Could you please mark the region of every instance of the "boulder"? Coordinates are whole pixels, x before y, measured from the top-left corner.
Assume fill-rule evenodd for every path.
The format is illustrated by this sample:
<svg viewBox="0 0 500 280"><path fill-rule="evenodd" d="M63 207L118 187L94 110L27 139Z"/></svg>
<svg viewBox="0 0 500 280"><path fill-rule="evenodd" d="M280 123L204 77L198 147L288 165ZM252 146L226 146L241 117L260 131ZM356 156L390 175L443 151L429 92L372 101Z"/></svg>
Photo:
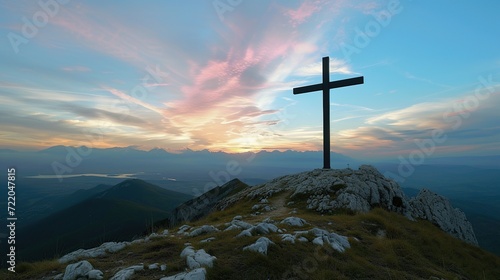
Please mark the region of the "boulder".
<svg viewBox="0 0 500 280"><path fill-rule="evenodd" d="M295 226L300 227L306 225L307 223L305 220L297 217L288 217L284 219L279 223L286 224L291 226Z"/></svg>
<svg viewBox="0 0 500 280"><path fill-rule="evenodd" d="M338 234L333 232L328 232L327 230L316 228L312 228L309 232L315 235L317 237L313 239L312 243L318 245L322 246L325 244L329 244L331 247L339 252L343 252L348 248L350 248L350 244L347 237Z"/></svg>
<svg viewBox="0 0 500 280"><path fill-rule="evenodd" d="M87 278L90 279L100 280L103 279L103 272L99 270L94 269L90 271L89 271L87 275Z"/></svg>
<svg viewBox="0 0 500 280"><path fill-rule="evenodd" d="M258 223L257 225L252 228L252 232L259 234L268 234L271 232L275 233L278 229L278 227L273 224L269 223Z"/></svg>
<svg viewBox="0 0 500 280"><path fill-rule="evenodd" d="M216 257L209 255L211 254L206 253L204 249L199 249L201 250L196 251L196 253L192 255L188 255L186 259L187 263L189 269L193 269L203 267L213 267L213 263L216 259Z"/></svg>
<svg viewBox="0 0 500 280"><path fill-rule="evenodd" d="M215 227L211 225L204 225L202 226L197 228L191 231L188 235L191 237L195 237L200 235L209 233L218 232L219 230Z"/></svg>
<svg viewBox="0 0 500 280"><path fill-rule="evenodd" d="M216 257L206 253L204 249L202 249L195 251L193 247L192 246L188 246L182 251L180 255L182 258L186 258L186 261L189 268L190 269L198 268L203 267L213 267L213 263L216 259Z"/></svg>
<svg viewBox="0 0 500 280"><path fill-rule="evenodd" d="M129 242L106 242L97 247L85 250L81 249L74 251L65 255L58 260L61 264L70 262L85 258L94 258L103 256L108 253L112 253L117 252L121 250L130 244Z"/></svg>
<svg viewBox="0 0 500 280"><path fill-rule="evenodd" d="M412 213L413 217L427 220L438 226L444 231L455 237L460 239L470 244L478 246L478 243L471 224L467 219L464 213L459 209L453 208L449 200L427 189L422 189L416 197L410 200L410 203L412 207Z"/></svg>
<svg viewBox="0 0 500 280"><path fill-rule="evenodd" d="M243 250L248 250L260 253L266 255L267 255L268 246L271 244L274 244L271 240L266 237L260 237L256 242L243 248Z"/></svg>
<svg viewBox="0 0 500 280"><path fill-rule="evenodd" d="M110 280L127 280L132 278L135 272L139 271L144 270L144 267L141 263L140 265L136 265L128 267L117 272Z"/></svg>
<svg viewBox="0 0 500 280"><path fill-rule="evenodd" d="M64 277L63 275L63 280L76 280L82 278L87 278L88 273L93 270L93 267L88 261L84 260L82 261L68 265L65 270Z"/></svg>
<svg viewBox="0 0 500 280"><path fill-rule="evenodd" d="M204 268L198 268L188 272L184 272L177 274L173 276L165 277L164 277L159 280L205 280L206 278L206 269Z"/></svg>

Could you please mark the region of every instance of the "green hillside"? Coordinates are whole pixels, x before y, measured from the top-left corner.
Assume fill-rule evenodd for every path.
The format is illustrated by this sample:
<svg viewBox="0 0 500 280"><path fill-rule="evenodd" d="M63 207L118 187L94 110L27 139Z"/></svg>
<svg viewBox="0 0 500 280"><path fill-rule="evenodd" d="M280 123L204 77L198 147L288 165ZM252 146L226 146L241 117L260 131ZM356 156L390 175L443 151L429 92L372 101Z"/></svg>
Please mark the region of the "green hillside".
<svg viewBox="0 0 500 280"><path fill-rule="evenodd" d="M37 260L61 255L76 249L92 247L107 241L116 240L129 240L144 233L154 222L168 217L171 210L191 197L185 194L167 190L137 179L132 179L118 184L83 201L55 213L30 226L20 229L18 233L19 247L19 259L27 261Z"/></svg>
<svg viewBox="0 0 500 280"><path fill-rule="evenodd" d="M131 245L124 250L88 261L107 275L111 275L116 272L117 260L123 262L119 267L125 267L139 263L167 263L167 271L149 270L138 271L133 279L155 279L185 271L185 261L179 255L187 241L197 248L204 248L208 253L217 257L214 267L207 269L207 279L500 279L500 258L477 247L468 244L445 233L434 225L426 221L411 221L401 215L377 208L363 214L351 214L341 213L324 215L305 209L299 208L294 216L305 219L309 224L299 230L305 230L317 227L328 229L350 237L351 248L341 253L324 246L320 247L310 243L291 243L281 242L278 234L267 236L276 244L269 247L268 256L253 252L241 250L259 237L235 238L236 231L222 231L194 237L180 235L156 238L149 242ZM250 223L261 221L265 216L252 216L251 206L257 201L245 200L223 211L215 212L196 222L188 224L194 227L206 224L211 224L221 227L225 223L231 221L235 215L242 215L244 220ZM64 271L65 265L60 264L55 260L28 264L20 264L18 279L38 279ZM277 221L289 216L288 211L293 210L286 205L264 215ZM271 199L270 204L276 206L283 205L284 194ZM214 241L207 243L199 242L209 237L215 237ZM290 226L280 226L291 232L298 229ZM177 227L170 230L175 233Z"/></svg>

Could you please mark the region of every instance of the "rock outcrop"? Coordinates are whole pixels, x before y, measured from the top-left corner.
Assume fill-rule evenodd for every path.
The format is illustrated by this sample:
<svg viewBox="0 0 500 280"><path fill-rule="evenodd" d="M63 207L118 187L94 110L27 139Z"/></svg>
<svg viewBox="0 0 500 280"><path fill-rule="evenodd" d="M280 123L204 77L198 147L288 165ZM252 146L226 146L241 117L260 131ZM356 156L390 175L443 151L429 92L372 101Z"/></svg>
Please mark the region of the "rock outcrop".
<svg viewBox="0 0 500 280"><path fill-rule="evenodd" d="M410 203L412 207L412 216L418 218L428 220L438 226L446 232L466 242L477 246L478 244L476 237L471 224L467 219L464 213L459 208L453 208L450 202L445 198L426 189L422 189L416 197L411 199Z"/></svg>
<svg viewBox="0 0 500 280"><path fill-rule="evenodd" d="M173 210L171 217L165 222L171 226L187 221L193 221L199 219L213 211L214 206L221 200L225 198L231 194L247 188L249 186L237 179L234 179L221 186L212 189L201 195L182 204Z"/></svg>
<svg viewBox="0 0 500 280"><path fill-rule="evenodd" d="M421 219L429 220L446 232L469 243L478 245L471 225L467 220L463 212L457 209L452 208L448 200L440 196L431 195L429 191L424 191L416 198L411 200L406 197L398 184L394 181L385 177L373 166L362 165L357 171L349 168L326 170L320 169L279 177L261 185L249 188L221 201L217 205L218 209L222 210L234 204L243 199L254 199L260 202L267 202L270 197L282 192L289 192L289 206L299 201L306 201L306 208L322 213L330 213L347 210L356 213L368 212L375 207L380 207L384 209L404 215L410 220ZM242 236L250 234L242 232Z"/></svg>

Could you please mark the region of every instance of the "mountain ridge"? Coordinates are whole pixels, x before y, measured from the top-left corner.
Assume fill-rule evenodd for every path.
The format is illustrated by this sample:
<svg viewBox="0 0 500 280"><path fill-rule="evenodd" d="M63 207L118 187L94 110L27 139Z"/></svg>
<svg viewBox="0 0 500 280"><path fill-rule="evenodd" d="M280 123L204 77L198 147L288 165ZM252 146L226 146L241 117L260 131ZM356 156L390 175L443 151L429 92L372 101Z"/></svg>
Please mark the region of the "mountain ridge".
<svg viewBox="0 0 500 280"><path fill-rule="evenodd" d="M500 258L460 239L431 219L421 215L418 210L425 210L406 198L395 182L382 176L374 167L363 166L356 170L316 170L279 177L257 186L234 188L223 197L216 199L215 211L201 211L202 215L180 226L176 225L167 229L161 228L149 235L129 242L106 242L95 248L74 251L58 259L39 264L21 266L21 279L49 279L86 277L90 279L150 279L172 280L179 279L388 279L497 279L500 275ZM445 208L440 206L425 212L434 217L445 209L441 216L457 214L444 203ZM432 207L424 197L429 196L433 199L446 199L424 190L420 203ZM198 210L214 209L213 205L203 204ZM239 183L235 179L230 184ZM466 223L458 219L457 223Z"/></svg>
<svg viewBox="0 0 500 280"><path fill-rule="evenodd" d="M169 216L171 210L177 205L190 198L190 196L161 188L138 179L129 179L95 194L88 190L84 192L92 194L82 201L60 210L21 230L18 237L21 243L25 245L19 253L20 259L33 260L42 257L52 257L56 254L64 253L82 246L93 246L99 242L118 239L125 239L140 235L157 221ZM38 237L46 241L38 245ZM37 232L36 239L31 233Z"/></svg>

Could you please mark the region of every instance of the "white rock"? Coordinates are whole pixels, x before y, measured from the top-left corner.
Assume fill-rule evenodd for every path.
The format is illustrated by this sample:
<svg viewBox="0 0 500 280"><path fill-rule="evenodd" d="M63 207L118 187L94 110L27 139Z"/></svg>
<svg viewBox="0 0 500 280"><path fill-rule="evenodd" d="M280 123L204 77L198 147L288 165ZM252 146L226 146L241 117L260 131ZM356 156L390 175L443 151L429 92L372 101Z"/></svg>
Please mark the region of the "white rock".
<svg viewBox="0 0 500 280"><path fill-rule="evenodd" d="M132 278L135 272L139 271L144 270L144 266L142 265L134 265L121 270L116 273L110 280L127 280Z"/></svg>
<svg viewBox="0 0 500 280"><path fill-rule="evenodd" d="M295 226L300 227L306 225L307 223L305 220L297 217L288 217L286 218L279 223L286 224L287 224L291 226Z"/></svg>
<svg viewBox="0 0 500 280"><path fill-rule="evenodd" d="M247 237L252 236L251 229L247 229L242 231L235 237Z"/></svg>
<svg viewBox="0 0 500 280"><path fill-rule="evenodd" d="M108 253L112 253L117 252L121 250L130 244L130 242L107 242L102 244L98 247L85 250L84 249L80 249L65 255L59 259L59 263L66 263L85 258L94 258L104 256Z"/></svg>
<svg viewBox="0 0 500 280"><path fill-rule="evenodd" d="M256 242L243 248L243 250L248 250L260 253L266 255L267 255L268 246L271 244L274 244L271 240L266 237L260 237Z"/></svg>
<svg viewBox="0 0 500 280"><path fill-rule="evenodd" d="M209 255L211 254L206 253L204 249L200 249L193 255L187 256L187 264L189 269L193 269L203 267L213 267L213 263L216 259L216 257Z"/></svg>
<svg viewBox="0 0 500 280"><path fill-rule="evenodd" d="M343 236L340 235L332 232L333 233L330 233L326 236L324 236L324 240L326 239L332 248L338 251L339 252L343 252L348 248L350 248L350 244L347 237Z"/></svg>
<svg viewBox="0 0 500 280"><path fill-rule="evenodd" d="M190 226L185 224L185 225L182 226L178 229L177 234L182 234L184 233L192 227Z"/></svg>
<svg viewBox="0 0 500 280"><path fill-rule="evenodd" d="M165 229L162 233L163 236L165 236L169 235L169 230L167 229Z"/></svg>
<svg viewBox="0 0 500 280"><path fill-rule="evenodd" d="M246 222L238 220L234 220L231 222L234 226L235 225L244 229L248 229L253 227L252 225Z"/></svg>
<svg viewBox="0 0 500 280"><path fill-rule="evenodd" d="M200 243L205 243L210 242L216 239L215 237L211 237L200 241Z"/></svg>
<svg viewBox="0 0 500 280"><path fill-rule="evenodd" d="M268 234L271 232L275 233L278 229L278 227L273 224L267 223L259 223L253 228L252 232L254 232L258 234Z"/></svg>
<svg viewBox="0 0 500 280"><path fill-rule="evenodd" d="M260 207L261 206L257 204L252 206L252 211L258 210Z"/></svg>
<svg viewBox="0 0 500 280"><path fill-rule="evenodd" d="M265 198L264 198L260 200L261 205L262 204L269 203L269 201Z"/></svg>
<svg viewBox="0 0 500 280"><path fill-rule="evenodd" d="M157 263L153 263L155 264L150 264L148 267L149 270L154 270L159 269L159 264Z"/></svg>
<svg viewBox="0 0 500 280"><path fill-rule="evenodd" d="M323 241L323 237L318 237L314 238L312 242L313 244L323 246L324 242Z"/></svg>
<svg viewBox="0 0 500 280"><path fill-rule="evenodd" d="M188 272L184 272L177 274L173 276L165 277L164 277L159 280L205 280L206 278L206 269L204 268L198 268Z"/></svg>
<svg viewBox="0 0 500 280"><path fill-rule="evenodd" d="M90 271L89 271L87 275L87 278L90 279L100 280L103 279L103 272L99 270L94 269Z"/></svg>
<svg viewBox="0 0 500 280"><path fill-rule="evenodd" d="M193 247L191 246L186 246L188 247L184 248L180 255L181 258L186 258L184 257L190 256L195 254L195 251Z"/></svg>
<svg viewBox="0 0 500 280"><path fill-rule="evenodd" d="M241 229L242 228L237 225L232 224L225 229L224 230L224 231L237 230Z"/></svg>
<svg viewBox="0 0 500 280"><path fill-rule="evenodd" d="M162 271L165 271L167 269L167 265L166 264L162 264L160 267L161 272Z"/></svg>
<svg viewBox="0 0 500 280"><path fill-rule="evenodd" d="M233 221L236 220L242 220L242 216L240 215L238 215L234 217L233 220Z"/></svg>
<svg viewBox="0 0 500 280"><path fill-rule="evenodd" d="M295 243L295 236L291 234L281 234L282 240L284 242L288 242Z"/></svg>
<svg viewBox="0 0 500 280"><path fill-rule="evenodd" d="M63 275L63 280L74 280L85 277L86 279L88 272L93 271L93 267L88 261L84 260L82 261L68 265L65 270L64 277Z"/></svg>
<svg viewBox="0 0 500 280"><path fill-rule="evenodd" d="M417 196L410 201L412 208L412 217L428 220L434 224L438 225L441 229L449 234L466 242L477 246L478 244L476 237L471 224L467 219L464 213L459 209L453 208L449 200L426 189L422 189Z"/></svg>
<svg viewBox="0 0 500 280"><path fill-rule="evenodd" d="M299 240L301 242L308 242L309 240L305 237L302 236L296 239Z"/></svg>
<svg viewBox="0 0 500 280"><path fill-rule="evenodd" d="M189 234L190 237L195 237L200 235L209 233L218 232L219 230L215 227L211 225L204 225L202 226L197 228L191 231Z"/></svg>
<svg viewBox="0 0 500 280"><path fill-rule="evenodd" d="M261 209L266 212L269 212L273 210L273 208L268 205L265 206Z"/></svg>

